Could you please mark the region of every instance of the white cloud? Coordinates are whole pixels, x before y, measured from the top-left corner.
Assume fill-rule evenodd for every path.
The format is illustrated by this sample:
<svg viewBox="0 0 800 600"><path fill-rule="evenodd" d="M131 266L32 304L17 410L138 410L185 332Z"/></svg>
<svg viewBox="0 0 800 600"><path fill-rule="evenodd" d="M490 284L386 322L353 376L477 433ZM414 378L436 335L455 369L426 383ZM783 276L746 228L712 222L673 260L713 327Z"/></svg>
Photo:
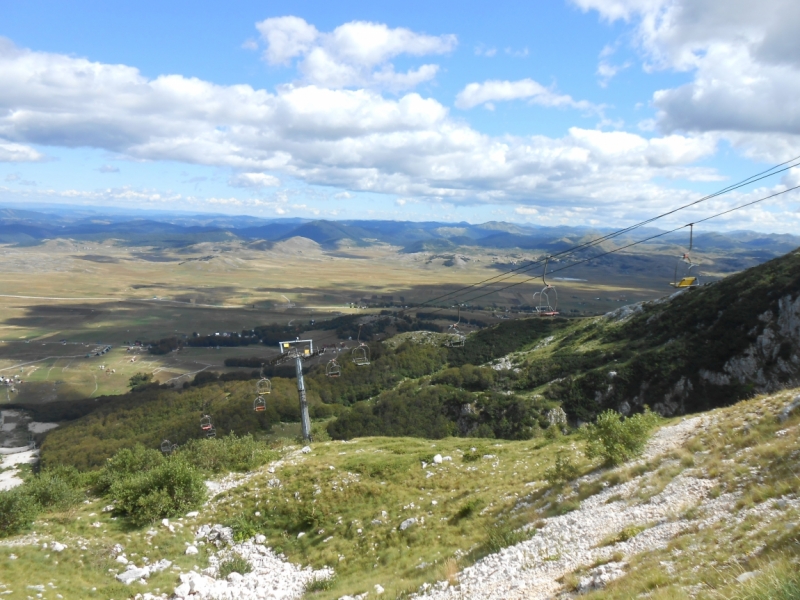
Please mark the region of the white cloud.
<svg viewBox="0 0 800 600"><path fill-rule="evenodd" d="M632 63L626 62L622 64L613 64L602 58L597 67L597 74L599 77L599 83L602 87L606 87L612 78L616 76L620 72L630 67Z"/></svg>
<svg viewBox="0 0 800 600"><path fill-rule="evenodd" d="M584 10L597 10L603 19L610 21L623 20L633 23L635 44L642 54L646 70L668 69L692 73L692 81L677 88L661 90L654 94L653 103L659 111L657 122L662 131L718 132L737 144L745 152L775 161L800 153L800 44L797 25L800 20L800 4L795 0L764 0L757 2L741 0L571 0ZM777 155L770 150L781 149ZM777 144L774 137L782 137Z"/></svg>
<svg viewBox="0 0 800 600"><path fill-rule="evenodd" d="M452 51L457 45L456 35L431 36L417 33L405 28L390 28L384 24L361 21L348 22L327 33L321 32L301 18L293 16L266 19L256 25L266 46L263 57L269 64L289 66L294 59L299 59L298 67L307 83L337 88L375 86L396 91L413 88L420 83L434 78L439 66L427 64L404 73L396 73L390 60L402 55L418 56L439 55Z"/></svg>
<svg viewBox="0 0 800 600"><path fill-rule="evenodd" d="M494 57L497 53L497 47L488 47L481 43L474 48L474 54L477 56Z"/></svg>
<svg viewBox="0 0 800 600"><path fill-rule="evenodd" d="M107 165L103 165L97 169L98 172L105 173L119 173L120 169L112 165L109 165L105 164Z"/></svg>
<svg viewBox="0 0 800 600"><path fill-rule="evenodd" d="M529 49L526 47L520 50L515 50L510 47L506 47L504 51L506 54L515 58L526 58L529 54Z"/></svg>
<svg viewBox="0 0 800 600"><path fill-rule="evenodd" d="M636 213L677 202L686 195L655 180L706 180L716 176L712 169L693 167L695 160L714 154L716 138L710 135L674 135L649 139L634 134L574 128L562 137L485 135L449 115L448 109L435 100L411 93L390 100L373 90L326 89L317 85L282 85L274 93L244 85L221 86L194 78L171 75L149 79L130 66L102 64L64 55L29 51L5 45L0 51L0 135L11 143L98 148L139 160L167 160L235 169L240 185L261 185L287 178L354 191L368 191L452 206L473 203L548 206L607 206ZM571 98L558 95L531 80L523 85L479 86L467 104L522 97L550 105L578 105ZM140 201L132 190L131 202Z"/></svg>
<svg viewBox="0 0 800 600"><path fill-rule="evenodd" d="M281 184L280 179L274 176L262 173L241 173L230 178L228 184L234 187L253 188L276 187Z"/></svg>
<svg viewBox="0 0 800 600"><path fill-rule="evenodd" d="M33 148L21 144L6 142L0 139L0 162L30 162L43 160L44 156Z"/></svg>
<svg viewBox="0 0 800 600"><path fill-rule="evenodd" d="M575 101L571 96L559 94L531 79L527 78L522 80L513 81L489 80L482 83L471 83L458 93L455 103L456 107L463 109L470 109L482 104L492 103L498 101L508 101L520 99L525 99L534 104L550 107L567 107L585 110L597 110L597 107L586 101Z"/></svg>

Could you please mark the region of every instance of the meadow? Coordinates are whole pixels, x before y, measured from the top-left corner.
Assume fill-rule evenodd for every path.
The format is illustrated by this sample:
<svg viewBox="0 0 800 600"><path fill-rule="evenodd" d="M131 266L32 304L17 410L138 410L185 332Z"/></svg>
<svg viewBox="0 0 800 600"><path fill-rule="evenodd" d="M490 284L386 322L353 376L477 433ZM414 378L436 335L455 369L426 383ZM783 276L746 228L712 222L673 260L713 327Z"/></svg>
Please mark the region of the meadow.
<svg viewBox="0 0 800 600"><path fill-rule="evenodd" d="M206 368L225 372L225 358L273 354L272 349L222 348L188 348L162 357L127 351L123 344L199 333L236 332L271 323L285 324L328 319L347 314L374 315L385 305L417 304L496 274L501 267L538 256L528 251L495 251L467 247L454 264L451 256L428 252L404 253L398 247L380 243L365 247L340 243L337 248L325 248L303 237L264 246L237 240L206 242L184 247L127 246L117 241L89 242L58 239L27 247L2 246L0 259L0 376L19 375L24 382L14 393L8 387L0 390L0 402L43 402L123 393L131 376L139 371L152 373L159 382L181 384ZM623 269L601 264L593 271L577 269L569 281L556 280L562 313L573 316L606 312L624 303L656 297L666 292L669 266L665 261L661 272L640 268L633 277ZM506 310L532 304L532 294L542 287L535 279L505 291L500 291L478 301L485 310L465 311L465 318L476 318L485 323L498 322ZM307 335L321 345L339 342L333 332L311 330ZM526 273L498 284L498 288L534 276ZM106 355L86 357L107 344L113 347ZM444 307L443 318L456 313L451 307Z"/></svg>

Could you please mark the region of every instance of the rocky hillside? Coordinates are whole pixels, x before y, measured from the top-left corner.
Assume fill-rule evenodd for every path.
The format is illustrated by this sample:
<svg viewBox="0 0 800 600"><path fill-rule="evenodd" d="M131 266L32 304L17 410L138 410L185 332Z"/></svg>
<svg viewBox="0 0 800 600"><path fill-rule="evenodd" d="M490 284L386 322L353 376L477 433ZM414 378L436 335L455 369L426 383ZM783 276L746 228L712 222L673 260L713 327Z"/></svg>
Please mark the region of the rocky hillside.
<svg viewBox="0 0 800 600"><path fill-rule="evenodd" d="M376 438L280 448L278 458L258 469L208 480L208 500L196 511L141 527L134 526L102 497L90 497L72 509L41 514L29 530L0 541L0 590L7 598L290 598L349 599L388 598L529 599L561 597L648 598L794 598L774 591L798 589L800 501L796 475L800 470L800 394L794 390L757 398L690 418L668 421L653 435L641 459L610 469L585 459L581 437L553 435L519 443L449 438L433 443L420 440Z"/></svg>
<svg viewBox="0 0 800 600"><path fill-rule="evenodd" d="M603 317L554 323L550 335L527 340L507 356L490 361L497 368L511 368L517 375L516 388L529 395L541 395L561 403L572 419L588 421L606 407L628 414L648 405L664 415L686 414L729 404L754 395L800 385L800 251L796 251L708 286L681 291L657 301L623 307ZM506 324L475 334L461 353L468 360L491 358L474 349L489 346L492 338L501 338L516 324Z"/></svg>

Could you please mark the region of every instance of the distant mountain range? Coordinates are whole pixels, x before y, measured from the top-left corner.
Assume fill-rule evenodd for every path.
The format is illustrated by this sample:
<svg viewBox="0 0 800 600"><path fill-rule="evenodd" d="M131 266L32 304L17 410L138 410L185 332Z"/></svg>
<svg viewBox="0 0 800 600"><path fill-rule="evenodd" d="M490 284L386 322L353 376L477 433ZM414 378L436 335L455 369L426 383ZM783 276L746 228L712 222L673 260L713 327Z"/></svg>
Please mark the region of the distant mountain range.
<svg viewBox="0 0 800 600"><path fill-rule="evenodd" d="M202 242L240 240L250 242L261 240L275 242L297 237L310 239L327 249L338 248L343 242L357 247L381 243L397 246L405 252L454 252L460 247L536 250L546 252L556 252L607 233L614 229L559 226L547 227L499 222L488 222L484 224L364 220L329 221L292 218L271 220L245 216L197 215L174 213L143 213L143 217L116 212L102 213L84 209L60 209L45 213L0 207L0 244L37 245L48 239L62 238L90 241L116 240L127 245L152 246L179 248ZM784 254L800 246L800 236L736 231L727 233L696 232L695 248L703 252L744 252L761 261ZM657 234L656 228L635 230L635 235L617 238L615 245ZM685 244L685 234L672 234L658 240L658 244Z"/></svg>

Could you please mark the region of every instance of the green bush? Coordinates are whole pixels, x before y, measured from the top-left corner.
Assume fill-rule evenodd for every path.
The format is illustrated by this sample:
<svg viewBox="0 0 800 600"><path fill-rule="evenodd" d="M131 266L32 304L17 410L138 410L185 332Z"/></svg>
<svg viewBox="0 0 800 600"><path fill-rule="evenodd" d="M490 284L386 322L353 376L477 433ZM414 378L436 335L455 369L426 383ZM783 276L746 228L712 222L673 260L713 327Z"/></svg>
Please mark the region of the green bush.
<svg viewBox="0 0 800 600"><path fill-rule="evenodd" d="M112 457L108 459L101 473L95 480L94 491L101 495L107 494L115 482L141 474L161 465L165 459L161 452L153 449L149 449L140 444L136 444L131 448L125 448L115 453Z"/></svg>
<svg viewBox="0 0 800 600"><path fill-rule="evenodd" d="M235 542L242 542L250 539L260 533L261 527L258 522L254 521L251 517L242 514L238 514L226 524L233 530L233 537Z"/></svg>
<svg viewBox="0 0 800 600"><path fill-rule="evenodd" d="M578 468L569 457L565 457L562 452L558 452L555 463L552 467L545 470L544 477L551 485L561 484L574 479L578 476Z"/></svg>
<svg viewBox="0 0 800 600"><path fill-rule="evenodd" d="M86 497L81 485L81 478L75 469L73 474L68 470L60 469L49 471L44 471L29 480L22 486L21 490L30 500L44 509L65 510L81 502Z"/></svg>
<svg viewBox="0 0 800 600"><path fill-rule="evenodd" d="M625 419L616 411L608 410L600 414L595 423L586 425L583 430L583 435L587 441L585 453L590 460L601 456L607 465L618 465L642 453L649 437L650 431L658 422L659 416L646 407L644 412Z"/></svg>
<svg viewBox="0 0 800 600"><path fill-rule="evenodd" d="M221 438L192 440L178 450L178 455L182 456L191 464L205 473L216 473L227 471L247 472L276 459L278 455L267 447L265 443L257 441L250 435L239 437L232 434Z"/></svg>
<svg viewBox="0 0 800 600"><path fill-rule="evenodd" d="M116 510L120 513L128 516L133 524L142 526L161 518L177 516L199 506L206 496L206 490L202 474L179 455L163 460L162 464L143 472L114 479L107 495L116 502Z"/></svg>
<svg viewBox="0 0 800 600"><path fill-rule="evenodd" d="M504 522L500 522L486 527L486 539L482 546L483 549L486 554L493 554L498 552L504 548L518 544L531 538L531 532L520 529L515 529L510 523Z"/></svg>
<svg viewBox="0 0 800 600"><path fill-rule="evenodd" d="M234 572L241 574L245 574L252 571L252 567L249 562L237 554L234 554L231 558L219 564L219 579L225 579L229 575Z"/></svg>
<svg viewBox="0 0 800 600"><path fill-rule="evenodd" d="M30 525L37 516L39 509L38 504L25 494L21 487L14 489L0 492L0 537L4 537L16 534Z"/></svg>
<svg viewBox="0 0 800 600"><path fill-rule="evenodd" d="M153 378L153 375L149 373L138 372L129 379L128 385L131 389L135 389L141 386L145 386L151 382Z"/></svg>

